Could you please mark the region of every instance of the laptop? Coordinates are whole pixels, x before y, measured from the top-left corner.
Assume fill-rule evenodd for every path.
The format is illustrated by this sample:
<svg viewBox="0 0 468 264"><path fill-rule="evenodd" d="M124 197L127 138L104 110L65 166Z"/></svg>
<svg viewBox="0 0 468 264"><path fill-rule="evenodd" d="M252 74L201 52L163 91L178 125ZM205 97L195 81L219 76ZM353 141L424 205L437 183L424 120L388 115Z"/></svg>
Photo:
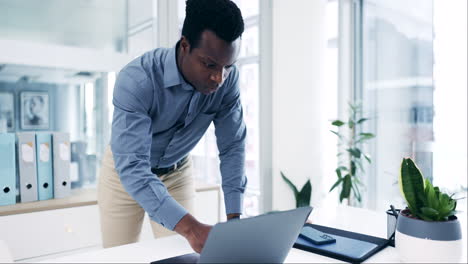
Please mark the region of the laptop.
<svg viewBox="0 0 468 264"><path fill-rule="evenodd" d="M312 207L303 207L292 210L271 213L249 218L238 220L233 220L215 225L210 232L201 254L193 253L153 262L151 264L172 263L283 263L289 252L296 240L304 224L312 210Z"/></svg>

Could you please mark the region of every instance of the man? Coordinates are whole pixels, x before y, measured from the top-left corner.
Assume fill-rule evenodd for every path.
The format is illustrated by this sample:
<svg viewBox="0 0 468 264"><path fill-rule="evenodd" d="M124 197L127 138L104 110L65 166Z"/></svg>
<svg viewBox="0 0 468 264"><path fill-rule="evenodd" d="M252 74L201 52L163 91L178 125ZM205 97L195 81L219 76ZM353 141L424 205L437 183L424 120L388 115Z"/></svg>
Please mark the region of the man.
<svg viewBox="0 0 468 264"><path fill-rule="evenodd" d="M191 213L194 208L194 189L189 153L206 131L210 123L214 121L221 165L222 185L228 219L238 218L241 214L243 195L247 181L244 173L246 128L244 123L239 91L239 74L234 64L240 49L240 38L244 28L241 12L235 4L228 0L186 0L186 14L181 38L174 48L153 50L131 62L121 70L116 81L113 100L114 108L111 142L103 158L98 193L103 243L105 248L138 241L145 210L150 217L154 236L159 237L170 234L167 230L172 230L184 236L196 252L201 252L211 227L196 220Z"/></svg>

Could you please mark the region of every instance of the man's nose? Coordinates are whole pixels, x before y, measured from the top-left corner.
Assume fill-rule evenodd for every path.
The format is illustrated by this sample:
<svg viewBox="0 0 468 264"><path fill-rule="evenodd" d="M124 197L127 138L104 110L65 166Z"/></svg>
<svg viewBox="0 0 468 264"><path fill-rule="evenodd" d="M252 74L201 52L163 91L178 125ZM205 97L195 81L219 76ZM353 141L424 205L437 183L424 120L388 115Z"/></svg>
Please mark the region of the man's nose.
<svg viewBox="0 0 468 264"><path fill-rule="evenodd" d="M211 80L212 80L218 84L222 83L224 78L224 73L225 69L224 68L221 70L215 71L215 72L211 74Z"/></svg>

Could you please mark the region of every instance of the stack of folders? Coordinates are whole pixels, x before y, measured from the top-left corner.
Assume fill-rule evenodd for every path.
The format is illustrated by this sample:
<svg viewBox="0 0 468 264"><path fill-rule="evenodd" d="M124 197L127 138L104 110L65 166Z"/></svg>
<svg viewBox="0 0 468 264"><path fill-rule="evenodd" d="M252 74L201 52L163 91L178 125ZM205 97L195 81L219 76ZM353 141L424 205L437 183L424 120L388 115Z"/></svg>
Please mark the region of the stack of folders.
<svg viewBox="0 0 468 264"><path fill-rule="evenodd" d="M50 133L44 132L39 133L29 132L21 132L16 134L12 133L0 133L0 205L10 205L16 203L16 190L19 189L20 202L29 202L33 201L67 197L70 193L70 141L68 133L54 132Z"/></svg>

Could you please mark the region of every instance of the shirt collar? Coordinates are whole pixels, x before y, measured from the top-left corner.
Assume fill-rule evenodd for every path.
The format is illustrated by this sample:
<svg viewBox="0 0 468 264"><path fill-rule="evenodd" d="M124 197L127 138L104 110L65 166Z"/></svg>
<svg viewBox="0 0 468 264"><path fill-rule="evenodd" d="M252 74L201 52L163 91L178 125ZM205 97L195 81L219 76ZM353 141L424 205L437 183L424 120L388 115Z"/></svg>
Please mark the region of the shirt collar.
<svg viewBox="0 0 468 264"><path fill-rule="evenodd" d="M193 90L193 87L185 81L182 75L179 71L176 61L176 51L179 45L179 41L173 48L169 49L169 50L164 62L164 87L167 88L172 87L177 85L181 85L184 90Z"/></svg>

